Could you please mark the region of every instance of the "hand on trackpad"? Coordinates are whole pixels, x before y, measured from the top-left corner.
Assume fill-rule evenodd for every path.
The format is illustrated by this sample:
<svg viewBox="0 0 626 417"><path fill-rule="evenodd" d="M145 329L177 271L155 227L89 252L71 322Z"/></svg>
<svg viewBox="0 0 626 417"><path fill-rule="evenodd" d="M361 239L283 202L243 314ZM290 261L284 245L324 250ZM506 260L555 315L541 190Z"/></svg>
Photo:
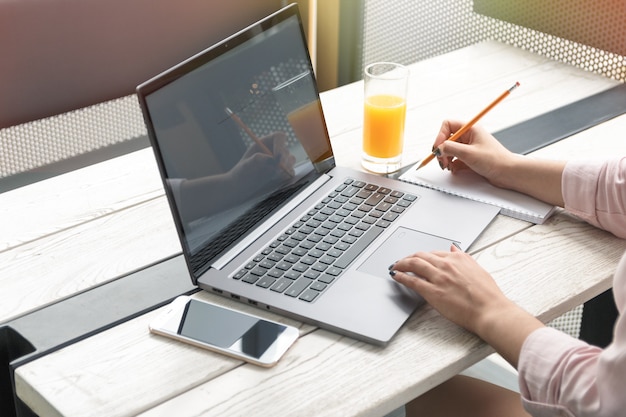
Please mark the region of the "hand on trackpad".
<svg viewBox="0 0 626 417"><path fill-rule="evenodd" d="M379 244L378 248L357 268L357 270L386 279L390 279L388 275L388 267L400 259L417 252L424 251L442 250L449 251L453 241L445 238L424 233L404 227L399 227L393 234Z"/></svg>

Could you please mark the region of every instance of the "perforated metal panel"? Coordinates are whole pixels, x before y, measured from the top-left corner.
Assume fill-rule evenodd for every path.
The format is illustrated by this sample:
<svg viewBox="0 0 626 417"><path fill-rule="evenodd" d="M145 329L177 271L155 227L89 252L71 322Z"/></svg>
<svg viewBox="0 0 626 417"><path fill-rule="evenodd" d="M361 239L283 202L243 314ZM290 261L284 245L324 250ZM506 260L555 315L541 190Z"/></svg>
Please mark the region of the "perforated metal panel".
<svg viewBox="0 0 626 417"><path fill-rule="evenodd" d="M583 305L580 305L559 317L548 323L547 325L568 334L573 337L578 338L580 334L581 324L583 312Z"/></svg>
<svg viewBox="0 0 626 417"><path fill-rule="evenodd" d="M6 128L0 130L0 177L5 177L32 169L144 135L146 135L145 125L136 96L132 95L60 115Z"/></svg>
<svg viewBox="0 0 626 417"><path fill-rule="evenodd" d="M384 60L389 60L407 64L438 55L485 40L496 40L621 81L626 81L626 57L527 28L475 13L472 0L406 0L391 2L384 0L365 0L363 52L363 64ZM603 14L610 14L612 6L615 15L623 14L626 3L622 1L605 2ZM626 43L626 37L622 38L622 34L606 33L606 37ZM550 20L557 20L565 15L563 8L554 8L547 11L560 15ZM606 30L606 27L598 27L599 31ZM570 25L577 24L575 18ZM575 1L571 7L576 7ZM620 28L616 25L611 27Z"/></svg>

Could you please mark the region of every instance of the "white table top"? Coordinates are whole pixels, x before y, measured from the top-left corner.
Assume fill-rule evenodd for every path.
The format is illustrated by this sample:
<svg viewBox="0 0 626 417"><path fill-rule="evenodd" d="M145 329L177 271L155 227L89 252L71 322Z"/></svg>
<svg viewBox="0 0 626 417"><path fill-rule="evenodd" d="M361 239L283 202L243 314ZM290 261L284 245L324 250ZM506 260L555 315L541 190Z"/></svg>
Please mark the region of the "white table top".
<svg viewBox="0 0 626 417"><path fill-rule="evenodd" d="M264 369L148 333L148 323L159 311L153 311L16 369L17 395L38 414L75 416L188 415L261 415L383 415L487 356L492 350L479 339L442 318L428 306L418 310L386 348L379 348L202 291L196 296L300 327L302 336L275 368ZM0 287L0 323L181 251L151 151L147 149L0 195ZM444 117L467 120L517 80L522 86L480 122L493 132L614 86L617 82L498 43L486 42L412 65L404 162L414 161L426 155ZM560 211L542 226L499 216L470 249L480 264L491 272L507 295L546 322L610 287L614 268L626 247L625 242ZM362 84L358 82L322 94L322 101L338 165L358 168L362 117ZM536 156L565 159L626 154L626 142L615 133L626 129L626 116L621 116L536 152ZM137 218L152 219L138 226Z"/></svg>

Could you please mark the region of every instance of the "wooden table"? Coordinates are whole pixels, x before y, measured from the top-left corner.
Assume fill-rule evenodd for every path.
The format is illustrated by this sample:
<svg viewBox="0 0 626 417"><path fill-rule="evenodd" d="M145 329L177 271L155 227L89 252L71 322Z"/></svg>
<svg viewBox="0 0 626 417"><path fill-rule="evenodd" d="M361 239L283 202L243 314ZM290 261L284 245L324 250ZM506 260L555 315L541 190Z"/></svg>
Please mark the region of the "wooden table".
<svg viewBox="0 0 626 417"><path fill-rule="evenodd" d="M265 369L148 333L148 323L159 313L157 309L17 368L15 375L17 394L35 413L48 416L217 415L380 416L421 394L493 352L480 339L449 322L427 306L418 310L386 348L376 347L201 291L195 296L297 326L301 331L300 339L275 368ZM180 252L180 248L151 151L147 149L0 195L0 323ZM419 159L429 150L443 118L468 119L517 80L522 86L480 122L493 132L619 84L614 81L495 42L486 42L412 65L404 158L405 164ZM560 211L544 225L535 225L499 215L472 247L470 252L495 278L507 295L546 322L610 287L614 269L626 246L625 242ZM338 165L358 168L362 117L362 82L358 82L321 94ZM626 154L626 141L619 135L626 127L626 116L621 116L536 152L537 157L570 158Z"/></svg>

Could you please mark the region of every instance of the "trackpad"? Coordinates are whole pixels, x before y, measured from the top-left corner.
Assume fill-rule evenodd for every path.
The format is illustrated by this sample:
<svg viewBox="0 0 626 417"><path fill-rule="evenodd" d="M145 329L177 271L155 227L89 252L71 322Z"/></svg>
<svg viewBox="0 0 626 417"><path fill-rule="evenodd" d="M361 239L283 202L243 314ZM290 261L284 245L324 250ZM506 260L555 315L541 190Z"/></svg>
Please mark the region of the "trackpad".
<svg viewBox="0 0 626 417"><path fill-rule="evenodd" d="M449 251L453 241L448 239L424 233L403 227L399 227L393 234L380 244L378 248L356 269L374 276L388 277L388 267L400 259L417 252L439 250Z"/></svg>

